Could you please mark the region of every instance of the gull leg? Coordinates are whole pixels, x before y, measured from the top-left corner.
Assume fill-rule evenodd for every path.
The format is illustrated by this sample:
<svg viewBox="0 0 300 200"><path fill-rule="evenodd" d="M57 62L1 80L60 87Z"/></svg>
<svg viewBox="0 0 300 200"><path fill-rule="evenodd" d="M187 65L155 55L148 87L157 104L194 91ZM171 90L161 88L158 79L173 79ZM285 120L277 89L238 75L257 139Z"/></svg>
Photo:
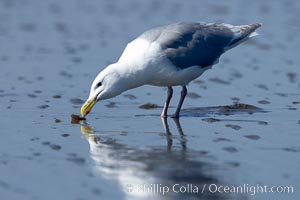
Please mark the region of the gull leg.
<svg viewBox="0 0 300 200"><path fill-rule="evenodd" d="M179 114L183 103L187 93L187 89L186 86L182 86L182 88L180 100L175 113L174 114L173 116L172 114L172 118L179 118Z"/></svg>
<svg viewBox="0 0 300 200"><path fill-rule="evenodd" d="M169 105L171 99L173 94L173 90L172 87L168 87L167 96L167 98L162 112L161 115L162 118L166 118L167 117L167 113Z"/></svg>

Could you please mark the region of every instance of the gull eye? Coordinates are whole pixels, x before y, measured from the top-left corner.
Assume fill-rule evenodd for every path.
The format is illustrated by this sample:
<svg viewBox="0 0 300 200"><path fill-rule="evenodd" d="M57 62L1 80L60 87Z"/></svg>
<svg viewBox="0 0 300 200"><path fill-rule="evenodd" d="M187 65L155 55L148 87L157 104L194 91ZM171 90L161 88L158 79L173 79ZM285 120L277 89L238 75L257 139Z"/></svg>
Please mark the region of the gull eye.
<svg viewBox="0 0 300 200"><path fill-rule="evenodd" d="M102 86L102 82L98 82L96 86L97 89L99 87Z"/></svg>

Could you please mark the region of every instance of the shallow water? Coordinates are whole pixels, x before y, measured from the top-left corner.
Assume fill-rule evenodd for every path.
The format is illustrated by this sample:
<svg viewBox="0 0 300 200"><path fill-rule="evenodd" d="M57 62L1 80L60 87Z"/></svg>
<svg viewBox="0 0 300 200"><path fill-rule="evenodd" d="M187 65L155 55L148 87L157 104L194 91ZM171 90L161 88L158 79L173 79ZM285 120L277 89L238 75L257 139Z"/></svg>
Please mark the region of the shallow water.
<svg viewBox="0 0 300 200"><path fill-rule="evenodd" d="M299 1L251 1L228 1L224 2L190 1L183 3L179 1L101 1L94 2L82 1L4 1L0 2L0 105L1 116L0 120L2 137L0 141L0 199L174 199L299 199L299 170L300 92L298 48L300 44L299 32L300 24L298 13L300 6ZM171 119L163 120L159 117L166 95L166 89L148 86L129 91L116 98L98 103L86 120L80 124L72 124L70 114L77 114L82 103L88 95L90 85L96 74L108 64L116 60L128 42L146 29L158 25L171 23L176 21L222 21L234 24L262 22L264 26L258 30L259 36L226 53L217 65L189 85L189 94L183 107L182 116L179 121ZM255 186L292 186L294 191L277 193L252 191ZM248 188L248 192L212 192L215 186L241 186ZM179 88L175 88L170 110L174 112L179 96ZM235 105L250 105L240 107Z"/></svg>

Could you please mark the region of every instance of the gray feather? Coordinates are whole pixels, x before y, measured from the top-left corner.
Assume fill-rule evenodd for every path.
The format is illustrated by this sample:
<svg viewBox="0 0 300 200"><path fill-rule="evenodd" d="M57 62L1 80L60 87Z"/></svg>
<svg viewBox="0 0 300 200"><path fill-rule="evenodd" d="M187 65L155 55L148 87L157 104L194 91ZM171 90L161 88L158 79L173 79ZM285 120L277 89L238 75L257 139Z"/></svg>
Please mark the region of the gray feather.
<svg viewBox="0 0 300 200"><path fill-rule="evenodd" d="M182 69L197 65L201 67L206 67L214 64L229 46L233 45L240 40L233 41L234 37L234 33L231 28L223 24L188 23L177 23L166 26L158 27L145 32L139 37L147 40L151 42L155 42L159 43L163 50L166 57L177 67ZM247 31L247 35L248 35L256 29ZM246 37L245 33L241 38Z"/></svg>

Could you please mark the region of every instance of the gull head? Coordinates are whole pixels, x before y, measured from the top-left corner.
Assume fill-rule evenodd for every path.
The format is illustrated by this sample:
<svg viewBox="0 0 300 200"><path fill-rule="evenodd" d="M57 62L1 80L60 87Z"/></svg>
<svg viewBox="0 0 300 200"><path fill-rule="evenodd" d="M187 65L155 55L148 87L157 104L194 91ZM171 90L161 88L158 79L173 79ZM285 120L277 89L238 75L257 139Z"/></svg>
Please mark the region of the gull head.
<svg viewBox="0 0 300 200"><path fill-rule="evenodd" d="M126 89L125 77L122 77L119 72L118 69L115 64L112 64L107 67L97 75L93 82L91 86L90 93L88 98L82 106L80 112L81 116L84 117L88 114L96 103L101 100L112 98L120 94L124 91L128 89Z"/></svg>

